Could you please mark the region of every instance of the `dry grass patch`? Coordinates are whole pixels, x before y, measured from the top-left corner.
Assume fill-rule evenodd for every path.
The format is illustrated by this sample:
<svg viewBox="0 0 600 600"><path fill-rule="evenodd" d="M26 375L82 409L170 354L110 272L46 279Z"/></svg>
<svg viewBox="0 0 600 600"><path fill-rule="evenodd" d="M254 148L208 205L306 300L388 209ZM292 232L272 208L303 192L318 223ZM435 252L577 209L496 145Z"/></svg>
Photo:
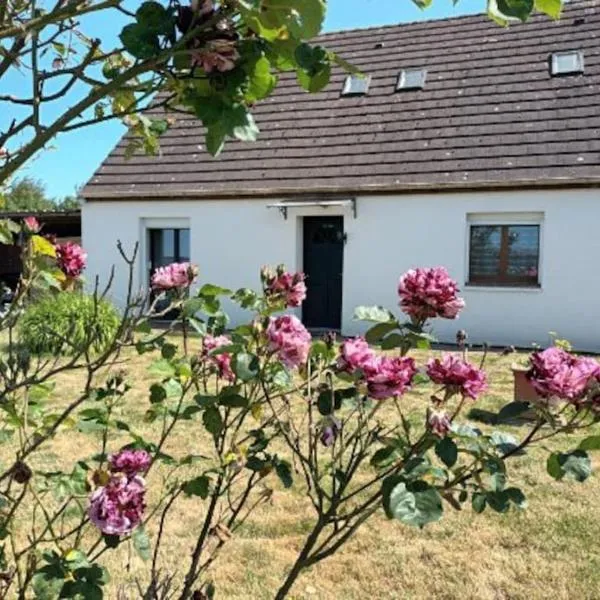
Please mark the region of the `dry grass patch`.
<svg viewBox="0 0 600 600"><path fill-rule="evenodd" d="M528 496L529 510L501 515L489 511L477 516L469 508L458 513L446 505L445 519L422 530L413 529L378 515L368 522L341 552L302 575L291 594L298 599L463 599L600 599L600 511L597 500L600 495L600 479L596 475L584 484L553 481L544 469L548 451L575 446L574 437L531 450L529 454L509 461L510 475ZM301 477L297 477L294 489L287 491L274 481L275 492L269 504L261 506L230 540L212 569L218 597L234 600L272 598L312 525L313 514L303 491ZM169 522L160 555L163 569L182 575L202 523L205 506L199 499L182 499ZM148 388L152 380L146 372L152 356L132 356L126 367L133 386L121 415L148 439L157 439L161 424L144 422L144 414L148 406ZM37 457L35 465L46 470L57 468L71 469L77 460L97 452L99 445L97 436L68 431L56 436ZM117 584L126 587L130 598L138 597L132 582L146 573L146 565L124 546L101 557L113 576L108 598L117 598ZM477 405L478 409L495 411L512 398L511 357L490 356L487 365L491 386L488 394ZM206 453L208 440L201 424L197 420L181 423L164 451L178 455ZM58 409L78 392L81 374L73 372L59 376L53 400ZM422 386L402 400L414 421L423 417L422 406L431 390ZM149 478L151 504L157 498L164 470L160 467ZM110 435L109 448L114 450L127 441L124 436ZM523 437L527 427L504 428L517 437ZM436 352L417 352L419 364ZM481 355L473 353L470 360L478 361ZM485 430L487 425L477 422L477 426ZM151 538L157 532L150 527Z"/></svg>

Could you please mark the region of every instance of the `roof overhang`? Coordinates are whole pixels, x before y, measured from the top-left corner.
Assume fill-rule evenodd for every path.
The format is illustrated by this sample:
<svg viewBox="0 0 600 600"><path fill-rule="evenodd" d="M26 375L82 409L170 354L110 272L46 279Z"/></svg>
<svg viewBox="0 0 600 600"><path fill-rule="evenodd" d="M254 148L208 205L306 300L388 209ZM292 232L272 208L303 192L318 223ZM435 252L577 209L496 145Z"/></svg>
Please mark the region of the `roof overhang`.
<svg viewBox="0 0 600 600"><path fill-rule="evenodd" d="M173 190L156 188L151 190L129 189L102 191L99 186L91 186L83 191L82 196L86 201L138 201L171 199L204 200L226 200L278 198L292 198L308 197L313 198L318 195L326 195L330 197L368 195L458 193L484 191L499 191L509 189L522 189L533 190L537 189L588 188L600 187L600 176L577 178L561 177L542 179L519 179L464 182L447 182L403 184L402 186L382 184L364 184L357 188L348 188L344 186L321 186L309 189L290 186L244 189L222 190L201 189L195 188Z"/></svg>

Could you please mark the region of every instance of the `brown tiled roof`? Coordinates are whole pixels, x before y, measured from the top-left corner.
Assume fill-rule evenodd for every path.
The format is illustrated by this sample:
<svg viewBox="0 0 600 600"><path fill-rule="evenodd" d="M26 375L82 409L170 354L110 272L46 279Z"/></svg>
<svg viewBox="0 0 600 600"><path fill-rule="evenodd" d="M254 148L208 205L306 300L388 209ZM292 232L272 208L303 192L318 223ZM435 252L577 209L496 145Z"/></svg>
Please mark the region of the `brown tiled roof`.
<svg viewBox="0 0 600 600"><path fill-rule="evenodd" d="M161 140L161 156L124 158L126 140L122 140L89 182L83 193L86 198L225 197L397 191L600 184L600 0L576 0L568 4L560 23L538 15L528 23L501 28L482 15L325 34L317 40L372 76L369 94L363 97L340 97L345 73L336 71L328 87L318 95L302 92L291 74L284 74L274 95L255 108L255 116L262 133L256 143L229 141L219 159L212 159L203 148L203 128L193 116L182 116ZM551 78L548 65L551 52L582 49L585 56L585 74ZM428 72L425 90L394 92L399 70L412 67L426 67Z"/></svg>

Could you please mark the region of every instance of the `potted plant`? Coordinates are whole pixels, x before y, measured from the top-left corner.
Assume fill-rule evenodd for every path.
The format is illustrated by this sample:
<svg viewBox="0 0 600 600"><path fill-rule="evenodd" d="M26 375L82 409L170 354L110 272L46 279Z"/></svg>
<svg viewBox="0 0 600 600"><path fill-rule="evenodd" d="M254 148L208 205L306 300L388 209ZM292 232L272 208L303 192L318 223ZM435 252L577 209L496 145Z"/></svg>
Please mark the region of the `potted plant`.
<svg viewBox="0 0 600 600"><path fill-rule="evenodd" d="M515 361L511 366L514 379L514 401L525 402L532 402L540 399L540 396L527 377L527 373L531 366L529 356ZM562 349L568 352L572 351L572 344L567 340L559 338L557 332L548 332L552 341L552 345ZM534 346L534 350L539 350L539 347Z"/></svg>
<svg viewBox="0 0 600 600"><path fill-rule="evenodd" d="M514 380L514 401L519 402L532 402L540 399L539 395L527 377L530 366L529 357L514 362L511 366Z"/></svg>

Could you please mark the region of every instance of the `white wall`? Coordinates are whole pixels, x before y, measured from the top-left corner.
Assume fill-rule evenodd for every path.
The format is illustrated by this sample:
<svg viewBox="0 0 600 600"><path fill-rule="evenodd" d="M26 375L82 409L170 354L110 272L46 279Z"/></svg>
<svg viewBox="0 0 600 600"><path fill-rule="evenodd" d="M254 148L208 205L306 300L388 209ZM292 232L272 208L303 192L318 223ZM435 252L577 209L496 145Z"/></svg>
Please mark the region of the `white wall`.
<svg viewBox="0 0 600 600"><path fill-rule="evenodd" d="M580 349L600 351L600 190L572 190L384 196L360 197L357 202L358 215L355 220L349 208L290 208L287 222L276 209L266 209L275 201L252 200L209 201L89 202L83 208L83 243L89 254L88 278L92 280L96 274L106 277L112 264L119 262L115 244L119 238L129 250L142 238L146 219L159 219L167 225L170 219L190 219L192 260L200 266L201 280L231 287L258 287L258 272L262 264L284 263L291 268L301 268L301 217L308 215L343 214L345 230L348 236L344 259L343 334L357 334L362 328L352 320L354 307L361 304L380 304L393 309L397 306L396 286L399 276L410 267L444 265L460 283L467 307L458 321L434 321L434 331L441 340L452 341L458 328L467 329L471 341L528 346L534 342L544 345L549 342L548 332L553 331L570 340ZM467 216L471 213L542 213L541 289L468 288L464 286L467 275ZM121 303L126 293L123 272L120 268L113 293L116 301ZM136 285L142 285L145 280L144 269L136 272ZM234 321L244 317L239 312L233 314Z"/></svg>

